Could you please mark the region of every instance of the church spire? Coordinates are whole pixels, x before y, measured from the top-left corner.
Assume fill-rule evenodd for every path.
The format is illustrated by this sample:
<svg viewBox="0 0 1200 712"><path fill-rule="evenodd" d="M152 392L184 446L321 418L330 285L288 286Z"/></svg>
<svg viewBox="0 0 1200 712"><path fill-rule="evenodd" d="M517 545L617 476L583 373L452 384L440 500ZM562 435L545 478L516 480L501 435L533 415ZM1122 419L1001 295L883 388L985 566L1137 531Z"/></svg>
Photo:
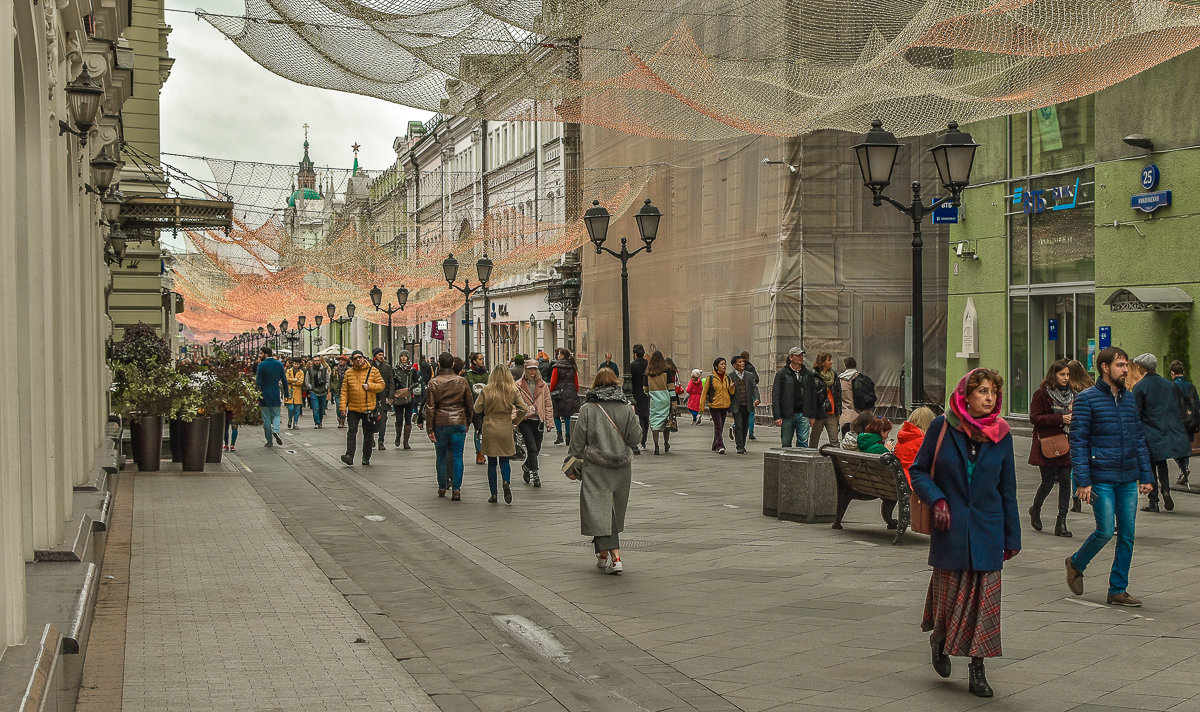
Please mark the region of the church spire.
<svg viewBox="0 0 1200 712"><path fill-rule="evenodd" d="M303 126L305 134L305 139L303 144L304 152L303 158L299 164L299 169L297 173L297 183L300 190L307 189L316 191L316 174L314 165L309 155L309 149L308 132L309 126L306 122Z"/></svg>

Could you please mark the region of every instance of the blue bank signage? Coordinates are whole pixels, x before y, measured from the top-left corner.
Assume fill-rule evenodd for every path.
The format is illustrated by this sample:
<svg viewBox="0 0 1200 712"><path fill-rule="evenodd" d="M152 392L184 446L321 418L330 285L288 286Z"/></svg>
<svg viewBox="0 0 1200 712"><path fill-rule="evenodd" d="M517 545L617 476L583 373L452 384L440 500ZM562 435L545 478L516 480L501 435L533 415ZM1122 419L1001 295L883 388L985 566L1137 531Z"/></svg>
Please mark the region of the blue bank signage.
<svg viewBox="0 0 1200 712"><path fill-rule="evenodd" d="M1057 318L1048 319L1048 341L1058 341L1058 334L1059 324Z"/></svg>
<svg viewBox="0 0 1200 712"><path fill-rule="evenodd" d="M1148 192L1131 195L1131 208L1147 213L1152 213L1162 207L1170 206L1172 202L1172 190L1154 190L1157 186L1161 177L1158 165L1151 164L1142 169L1140 180L1142 189Z"/></svg>
<svg viewBox="0 0 1200 712"><path fill-rule="evenodd" d="M1073 209L1079 205L1079 192L1081 181L1078 177L1074 182L1052 188L1038 189L1032 189L1024 187L1017 187L1012 196L1012 205L1021 205L1021 212L1027 215L1039 214L1049 211L1057 211Z"/></svg>
<svg viewBox="0 0 1200 712"><path fill-rule="evenodd" d="M1099 343L1098 345L1100 349L1109 348L1112 344L1112 339L1111 326L1099 326Z"/></svg>
<svg viewBox="0 0 1200 712"><path fill-rule="evenodd" d="M932 222L934 225L943 224L957 224L959 221L959 208L954 206L944 205L934 209L932 212Z"/></svg>

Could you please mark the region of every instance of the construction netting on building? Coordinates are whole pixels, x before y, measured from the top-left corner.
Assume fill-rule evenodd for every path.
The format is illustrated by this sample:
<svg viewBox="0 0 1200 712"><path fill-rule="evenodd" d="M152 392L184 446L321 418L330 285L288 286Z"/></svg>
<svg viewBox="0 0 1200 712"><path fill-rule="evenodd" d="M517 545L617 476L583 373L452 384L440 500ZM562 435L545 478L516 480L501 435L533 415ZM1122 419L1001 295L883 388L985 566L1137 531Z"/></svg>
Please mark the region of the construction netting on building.
<svg viewBox="0 0 1200 712"><path fill-rule="evenodd" d="M878 116L898 135L919 135L941 129L951 118L963 123L1049 105L1095 92L1200 44L1200 12L1195 3L1158 0L927 0L606 0L245 0L245 16L202 15L266 69L303 84L372 96L409 106L456 115L576 122L647 136L705 140L749 134L796 136L824 128L861 132ZM480 91L509 98L508 102L479 101Z"/></svg>
<svg viewBox="0 0 1200 712"><path fill-rule="evenodd" d="M491 283L528 273L589 241L581 220L567 218L561 196L538 195L519 183L509 188L489 189L486 216L480 203L478 174L438 170L422 176L447 188L430 194L425 206L407 205L400 190L392 199L371 198L370 185L364 184L364 199L356 199L352 184L339 197L297 197L293 206L273 210L265 220L244 220L242 215L253 215L256 203L235 202L235 227L228 235L220 231L186 231L186 253L172 259L176 290L185 297L185 312L178 318L198 337L224 339L282 319L326 314L326 304L333 303L341 317L348 302L356 302L358 318L385 324L388 316L372 308L368 292L377 284L390 302L401 285L410 291L406 308L392 317L392 324L405 327L444 317L463 304L462 294L447 287L442 264L451 253L461 265L458 281L476 280L475 262L485 254L494 262ZM657 169L653 166L582 170L577 177L586 195L602 202L617 218L635 204ZM267 202L286 194L292 177L281 170L275 176L282 184L270 185L271 166L240 162L238 170L214 170L237 199ZM311 222L320 239L306 239L305 222Z"/></svg>

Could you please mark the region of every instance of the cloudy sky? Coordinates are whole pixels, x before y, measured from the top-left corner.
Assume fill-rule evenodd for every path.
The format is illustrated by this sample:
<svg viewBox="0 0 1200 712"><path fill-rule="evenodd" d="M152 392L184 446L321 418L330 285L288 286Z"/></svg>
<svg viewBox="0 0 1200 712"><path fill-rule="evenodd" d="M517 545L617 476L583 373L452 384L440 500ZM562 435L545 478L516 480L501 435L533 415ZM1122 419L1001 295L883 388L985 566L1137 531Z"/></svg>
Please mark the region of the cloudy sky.
<svg viewBox="0 0 1200 712"><path fill-rule="evenodd" d="M360 163L366 169L381 170L391 165L395 157L391 147L395 137L404 134L408 120L426 120L430 113L366 97L303 86L274 75L250 59L218 31L192 14L196 7L215 13L244 15L243 0L166 0L166 8L189 12L166 12L166 22L174 28L169 37L169 53L176 61L161 96L161 148L163 152L271 163L297 163L302 156L303 124L309 123L310 156L317 165L348 168L353 164L352 143L361 144ZM212 178L203 163L168 158L164 160L198 177Z"/></svg>

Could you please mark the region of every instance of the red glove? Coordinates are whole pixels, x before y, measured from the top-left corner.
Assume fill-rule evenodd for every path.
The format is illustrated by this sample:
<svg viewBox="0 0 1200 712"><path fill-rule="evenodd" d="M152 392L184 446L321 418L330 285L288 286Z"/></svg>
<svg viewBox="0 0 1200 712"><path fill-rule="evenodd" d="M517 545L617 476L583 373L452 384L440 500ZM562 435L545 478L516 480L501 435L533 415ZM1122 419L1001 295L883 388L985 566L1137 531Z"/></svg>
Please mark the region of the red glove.
<svg viewBox="0 0 1200 712"><path fill-rule="evenodd" d="M1019 549L1004 549L1003 560L1006 562L1016 556L1020 551Z"/></svg>
<svg viewBox="0 0 1200 712"><path fill-rule="evenodd" d="M939 499L932 505L934 528L939 531L947 531L951 526L951 520L949 508L945 499Z"/></svg>

